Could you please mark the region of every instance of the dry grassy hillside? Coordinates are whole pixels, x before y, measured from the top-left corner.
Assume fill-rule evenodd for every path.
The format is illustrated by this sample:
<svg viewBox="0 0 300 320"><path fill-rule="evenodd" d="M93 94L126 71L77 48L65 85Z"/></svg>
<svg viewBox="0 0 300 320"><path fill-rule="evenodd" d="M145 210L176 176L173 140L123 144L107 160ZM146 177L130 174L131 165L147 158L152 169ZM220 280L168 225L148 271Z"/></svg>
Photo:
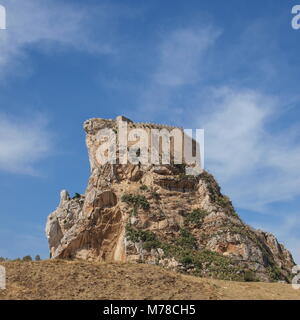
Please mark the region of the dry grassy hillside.
<svg viewBox="0 0 300 320"><path fill-rule="evenodd" d="M106 264L71 261L51 260L53 261L29 262L6 262L2 263L7 269L7 289L0 292L0 299L102 299L178 299L296 299L300 299L300 291L294 290L290 285L278 283L240 282L234 282L210 279L206 279L183 275L165 270L156 266L141 264Z"/></svg>

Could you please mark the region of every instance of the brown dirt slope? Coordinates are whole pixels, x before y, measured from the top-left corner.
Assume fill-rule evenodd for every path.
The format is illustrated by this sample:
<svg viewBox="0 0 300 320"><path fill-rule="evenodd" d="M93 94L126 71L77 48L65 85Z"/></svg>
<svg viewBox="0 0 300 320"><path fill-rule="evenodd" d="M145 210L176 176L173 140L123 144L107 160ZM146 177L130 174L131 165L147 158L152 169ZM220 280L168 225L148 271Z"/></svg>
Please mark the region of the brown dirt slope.
<svg viewBox="0 0 300 320"><path fill-rule="evenodd" d="M188 276L165 270L157 266L142 264L123 264L93 263L77 261L70 261L52 260L37 262L23 262L17 261L0 263L6 267L7 277L7 289L0 291L0 299L20 299L24 300L39 299L128 299L162 299L166 300L175 299L185 300L196 299L300 299L300 291L294 290L291 285L278 283L245 283L201 278Z"/></svg>

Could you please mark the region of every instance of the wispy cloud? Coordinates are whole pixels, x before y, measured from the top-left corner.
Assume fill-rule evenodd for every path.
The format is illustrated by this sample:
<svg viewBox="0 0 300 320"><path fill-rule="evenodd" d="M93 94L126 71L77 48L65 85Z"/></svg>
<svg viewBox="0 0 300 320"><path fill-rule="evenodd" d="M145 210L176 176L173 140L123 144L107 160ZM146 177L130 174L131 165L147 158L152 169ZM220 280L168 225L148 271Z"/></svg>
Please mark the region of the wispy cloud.
<svg viewBox="0 0 300 320"><path fill-rule="evenodd" d="M209 84L210 71L215 75L215 66L221 68L218 54L209 54L218 52L218 46L221 34L221 30L212 25L208 27L191 26L183 29L177 29L167 34L157 46L158 54L156 66L149 77L150 81L141 94L139 103L142 112L157 118L168 117L170 121L174 120L206 130L206 167L216 175L225 190L236 202L238 207L263 212L270 203L291 200L300 195L300 157L299 130L286 126L279 132L273 129L274 125L278 124L278 116L284 114L284 106L287 102L285 96L267 93L252 86L248 87L237 83L227 83L227 78L218 73L218 85L213 86ZM222 49L224 71L228 71L230 62L234 65L234 72L237 72L237 68L247 64L247 70L250 70L248 65L254 62L264 70L264 57L260 57L256 46L251 45L255 40L253 35L240 42L240 46L234 44L234 51ZM241 34L258 32L259 27L263 29L261 24L255 23L252 27L248 26ZM273 60L270 60L265 66L274 69ZM238 61L233 64L232 55L238 60L244 59L243 64ZM257 73L253 72L257 85L260 81ZM277 48L275 39L272 39L272 47ZM267 38L260 35L260 41ZM245 51L248 46L251 54ZM249 61L245 61L245 54Z"/></svg>
<svg viewBox="0 0 300 320"><path fill-rule="evenodd" d="M154 114L158 118L163 112L169 112L171 107L174 116L179 115L184 111L178 102L181 90L190 85L193 85L202 79L205 73L207 55L209 50L221 33L218 29L208 26L203 28L196 26L177 29L165 35L157 49L157 64L152 75L149 76L149 82L140 95L138 104L142 107L143 115L146 109L148 117Z"/></svg>
<svg viewBox="0 0 300 320"><path fill-rule="evenodd" d="M202 116L198 123L206 129L206 156L209 167L216 175L222 184L226 187L226 191L233 195L237 201L239 206L243 208L262 211L266 210L266 205L275 202L291 200L300 195L300 146L298 142L299 132L287 128L279 132L269 130L282 103L279 98L262 94L257 91L223 87L206 91L205 104L210 111L206 116Z"/></svg>
<svg viewBox="0 0 300 320"><path fill-rule="evenodd" d="M8 77L25 76L31 71L31 65L32 49L47 55L60 54L64 49L74 53L75 50L95 55L115 54L119 22L123 16L133 16L135 12L129 12L125 7L107 4L101 1L96 4L87 6L84 3L80 4L69 1L51 0L4 0L0 2L5 6L7 13L7 29L0 32L0 86ZM26 174L37 174L35 165L48 154L51 148L51 135L42 116L31 117L35 120L21 119L17 117L10 117L4 113L0 114L0 170L10 172ZM21 107L25 109L26 105Z"/></svg>
<svg viewBox="0 0 300 320"><path fill-rule="evenodd" d="M284 69L287 74L286 63L278 59L281 53L277 40L268 34L264 34L264 24L260 22L241 30L239 38L226 46L218 30L212 26L208 28L192 27L176 30L165 36L161 43L157 45L158 51L157 62L152 74L148 76L149 82L140 95L141 118L145 112L159 121L163 117L170 122L175 119L176 123L182 123L187 126L205 129L205 148L206 168L214 174L225 192L233 199L234 205L242 211L249 210L258 214L268 214L267 223L256 224L256 226L274 233L293 251L298 262L300 258L298 230L299 214L289 209L289 201L298 200L300 195L300 161L299 124L294 118L294 125L281 120L285 115L289 101L295 105L300 98L284 90L280 82L281 92L277 90L279 83L272 78ZM267 49L269 60L262 53L262 48ZM275 221L268 222L273 216ZM275 208L279 202L281 207Z"/></svg>
<svg viewBox="0 0 300 320"><path fill-rule="evenodd" d="M82 5L71 4L70 2L43 0L11 0L7 1L3 1L7 11L7 30L0 32L0 78L6 75L11 71L19 70L18 68L25 59L29 59L28 49L34 47L49 53L67 48L98 54L105 54L113 52L112 37L108 37L114 33L116 22L111 19L119 14L117 8L113 11L111 7L98 4L96 10ZM95 18L98 21L96 37L92 24Z"/></svg>
<svg viewBox="0 0 300 320"><path fill-rule="evenodd" d="M52 136L47 129L47 123L43 117L39 116L32 117L30 120L26 119L18 119L15 117L9 117L4 114L0 114L0 171L15 173L36 175L37 171L35 165L42 159L49 155L53 147L52 140Z"/></svg>
<svg viewBox="0 0 300 320"><path fill-rule="evenodd" d="M154 74L153 81L159 85L170 87L176 87L194 83L202 77L201 69L205 63L205 55L210 46L213 44L220 33L218 30L209 27L205 28L194 27L190 28L184 28L173 31L162 43L159 48L159 61L157 69Z"/></svg>

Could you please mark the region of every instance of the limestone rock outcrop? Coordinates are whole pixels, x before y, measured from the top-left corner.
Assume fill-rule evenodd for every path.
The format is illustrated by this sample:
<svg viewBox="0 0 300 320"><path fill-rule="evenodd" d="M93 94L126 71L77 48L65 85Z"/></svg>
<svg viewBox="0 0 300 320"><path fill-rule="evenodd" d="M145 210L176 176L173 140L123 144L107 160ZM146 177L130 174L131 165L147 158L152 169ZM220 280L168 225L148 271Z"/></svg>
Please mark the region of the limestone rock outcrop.
<svg viewBox="0 0 300 320"><path fill-rule="evenodd" d="M219 186L213 176L205 171L195 177L186 174L184 165L170 165L112 164L98 165L96 155L100 144L97 135L100 129L109 128L118 131L118 120L92 119L85 122L86 140L91 168L91 173L85 194L71 198L66 191L62 191L59 206L48 218L46 229L50 250L51 258L82 259L93 261L124 261L157 264L170 269L195 275L234 280L289 281L292 268L295 264L289 251L284 248L272 234L251 228L240 219L228 197L222 194ZM158 125L140 124L127 120L130 128L146 127L162 128Z"/></svg>

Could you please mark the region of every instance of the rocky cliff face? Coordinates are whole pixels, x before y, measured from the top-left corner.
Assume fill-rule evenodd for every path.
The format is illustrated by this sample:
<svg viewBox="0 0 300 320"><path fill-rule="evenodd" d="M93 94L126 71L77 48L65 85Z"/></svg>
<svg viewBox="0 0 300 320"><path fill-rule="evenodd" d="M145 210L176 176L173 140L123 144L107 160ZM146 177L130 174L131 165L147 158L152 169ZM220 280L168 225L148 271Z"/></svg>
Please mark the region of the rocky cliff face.
<svg viewBox="0 0 300 320"><path fill-rule="evenodd" d="M197 176L186 175L185 165L112 165L108 164L101 166L97 164L96 153L100 142L95 138L100 128L109 127L117 131L117 120L91 119L84 124L91 168L91 172L86 193L71 199L67 191L62 191L59 207L48 218L46 230L52 258L93 260L102 261L124 261L157 264L173 270L203 276L234 280L289 281L291 269L294 265L293 257L276 239L273 235L247 226L238 216L229 199L221 193L220 188L212 175L204 171ZM133 128L137 125L132 123Z"/></svg>

